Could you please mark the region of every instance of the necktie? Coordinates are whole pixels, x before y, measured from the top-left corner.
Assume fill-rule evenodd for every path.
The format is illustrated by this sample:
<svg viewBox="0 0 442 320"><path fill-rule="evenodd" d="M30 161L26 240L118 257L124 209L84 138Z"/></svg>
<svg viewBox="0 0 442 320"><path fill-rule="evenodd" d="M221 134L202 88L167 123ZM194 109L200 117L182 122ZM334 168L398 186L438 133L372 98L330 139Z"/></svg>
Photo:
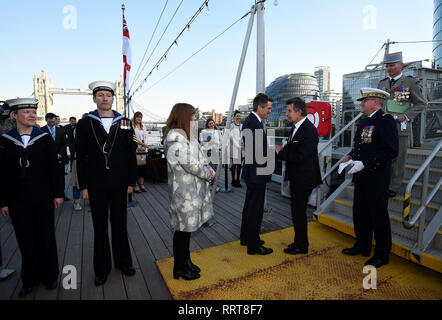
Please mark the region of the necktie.
<svg viewBox="0 0 442 320"><path fill-rule="evenodd" d="M51 127L53 128L50 128L51 134L52 137L55 142L55 127Z"/></svg>
<svg viewBox="0 0 442 320"><path fill-rule="evenodd" d="M390 81L390 87L393 87L396 82L397 81L393 78L391 78Z"/></svg>

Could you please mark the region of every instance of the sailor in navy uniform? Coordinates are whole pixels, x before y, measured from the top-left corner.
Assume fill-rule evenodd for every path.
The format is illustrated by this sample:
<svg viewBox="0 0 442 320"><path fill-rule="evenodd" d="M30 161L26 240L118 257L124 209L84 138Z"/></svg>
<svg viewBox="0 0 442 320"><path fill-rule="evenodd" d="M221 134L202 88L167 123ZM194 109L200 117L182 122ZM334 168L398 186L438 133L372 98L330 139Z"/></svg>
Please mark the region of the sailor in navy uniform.
<svg viewBox="0 0 442 320"><path fill-rule="evenodd" d="M388 211L388 189L390 182L392 160L398 155L398 132L394 118L391 114L386 113L381 109L385 99L389 98L389 93L378 89L364 88L360 90L362 94L361 103L361 111L369 117L361 120L354 138L354 148L344 161L343 166L353 163L353 168L348 172L353 175L353 181L355 185L353 211L354 231L356 235L356 244L351 248L345 249L341 252L347 255L354 255L361 254L366 257L370 255L373 233L376 241L374 256L365 263L377 267L388 264L392 243L390 221Z"/></svg>
<svg viewBox="0 0 442 320"><path fill-rule="evenodd" d="M115 84L109 82L99 81L90 84L89 88L93 91L94 101L97 105L97 109L78 122L76 147L77 153L77 165L79 185L85 199L89 198L94 228L94 260L95 284L99 286L105 283L112 267L108 230L109 210L112 235L112 252L115 267L127 276L132 276L136 273L133 267L127 232L127 194L132 192L135 185L137 164L136 157L137 140L129 119L112 110L112 105L114 100Z"/></svg>
<svg viewBox="0 0 442 320"><path fill-rule="evenodd" d="M12 116L17 122L18 127L0 136L0 168L2 168L2 177L0 181L0 208L2 215L11 217L22 258L22 268L21 275L23 286L19 294L20 298L29 294L42 281L49 290L56 289L59 272L54 221L54 208L60 207L63 202L63 190L57 182L57 154L53 140L50 135L34 127L37 117L36 113L38 101L34 99L14 99L6 101L12 110Z"/></svg>

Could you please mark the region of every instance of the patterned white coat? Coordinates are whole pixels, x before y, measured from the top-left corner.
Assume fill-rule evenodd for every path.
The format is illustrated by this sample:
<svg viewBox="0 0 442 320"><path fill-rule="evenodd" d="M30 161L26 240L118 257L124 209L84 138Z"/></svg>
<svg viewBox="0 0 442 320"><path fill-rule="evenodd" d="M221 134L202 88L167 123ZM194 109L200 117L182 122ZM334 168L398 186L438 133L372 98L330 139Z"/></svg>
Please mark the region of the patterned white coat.
<svg viewBox="0 0 442 320"><path fill-rule="evenodd" d="M168 167L168 184L170 204L169 209L171 226L175 231L190 232L195 232L214 215L209 183L211 176L211 168L202 151L200 144L195 140L187 140L179 130L172 129L168 134L165 141L165 148Z"/></svg>

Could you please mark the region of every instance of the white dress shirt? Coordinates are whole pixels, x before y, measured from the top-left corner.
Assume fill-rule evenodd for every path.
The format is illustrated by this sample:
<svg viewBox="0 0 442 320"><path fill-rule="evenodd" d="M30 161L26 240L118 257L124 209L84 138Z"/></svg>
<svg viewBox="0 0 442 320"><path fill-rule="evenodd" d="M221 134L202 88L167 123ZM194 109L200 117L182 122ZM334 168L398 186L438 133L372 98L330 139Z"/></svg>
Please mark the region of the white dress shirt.
<svg viewBox="0 0 442 320"><path fill-rule="evenodd" d="M294 125L295 127L295 129L292 135L291 139L293 139L293 138L300 127L304 122L307 118L308 117L304 117L303 119L298 122Z"/></svg>

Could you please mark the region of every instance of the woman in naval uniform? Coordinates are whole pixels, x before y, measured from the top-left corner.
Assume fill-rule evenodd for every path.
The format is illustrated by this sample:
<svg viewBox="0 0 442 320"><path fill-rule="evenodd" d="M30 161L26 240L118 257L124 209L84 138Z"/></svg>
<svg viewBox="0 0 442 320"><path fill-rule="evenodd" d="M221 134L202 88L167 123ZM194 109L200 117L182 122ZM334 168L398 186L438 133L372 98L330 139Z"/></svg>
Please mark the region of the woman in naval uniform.
<svg viewBox="0 0 442 320"><path fill-rule="evenodd" d="M23 286L19 294L20 298L32 293L34 287L43 282L48 289L52 290L56 288L59 271L55 234L54 217L54 208L60 207L63 202L63 191L57 183L57 155L53 140L50 135L34 127L37 119L37 107L38 101L34 99L15 99L7 101L12 110L12 116L17 122L18 127L0 136L0 168L8 168L2 172L2 178L0 182L0 208L2 215L6 217L10 216L15 232L18 244L22 257L22 270L21 274Z"/></svg>

